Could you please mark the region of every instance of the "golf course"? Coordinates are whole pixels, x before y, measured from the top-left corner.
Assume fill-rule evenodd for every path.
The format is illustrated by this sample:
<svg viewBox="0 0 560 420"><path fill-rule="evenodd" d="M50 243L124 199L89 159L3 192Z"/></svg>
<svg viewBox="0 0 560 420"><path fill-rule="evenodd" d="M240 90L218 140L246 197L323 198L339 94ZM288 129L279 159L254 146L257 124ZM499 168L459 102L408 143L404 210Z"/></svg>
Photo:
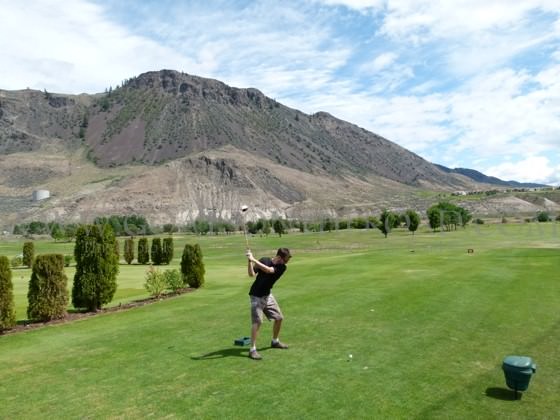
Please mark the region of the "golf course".
<svg viewBox="0 0 560 420"><path fill-rule="evenodd" d="M555 419L560 405L560 278L560 224L552 223L491 223L435 233L424 225L413 235L405 229L396 229L385 238L378 229L344 230L249 237L250 245L255 257L273 256L278 247L289 247L293 256L286 272L272 289L285 315L280 339L289 345L289 350L270 349L271 323L263 323L257 347L264 360L249 360L247 347L234 346L234 339L250 334L249 290L252 280L248 277L244 235L174 235L174 260L159 269L178 268L185 243L201 245L206 272L203 288L131 309L105 313L0 336L0 419L261 418L288 419L412 418ZM121 259L115 297L109 307L149 297L144 285L147 265L127 264ZM505 384L502 361L508 355L530 356L538 366L529 386L518 398ZM26 321L27 289L31 271L27 268L12 269L17 322ZM47 253L72 254L74 243L35 240L35 255ZM0 241L0 254L12 258L20 253L25 239L7 239ZM70 291L75 267L65 268Z"/></svg>

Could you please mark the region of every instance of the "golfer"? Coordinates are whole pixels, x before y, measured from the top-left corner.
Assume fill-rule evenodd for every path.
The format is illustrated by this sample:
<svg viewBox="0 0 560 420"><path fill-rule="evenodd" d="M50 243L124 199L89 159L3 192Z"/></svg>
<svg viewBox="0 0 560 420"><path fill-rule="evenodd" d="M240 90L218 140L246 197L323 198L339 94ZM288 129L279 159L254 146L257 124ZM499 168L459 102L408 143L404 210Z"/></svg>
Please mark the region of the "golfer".
<svg viewBox="0 0 560 420"><path fill-rule="evenodd" d="M259 260L255 259L250 250L247 251L246 255L248 259L248 276L256 278L251 287L249 292L251 305L251 317L252 321L250 358L256 360L262 359L256 348L256 342L259 330L262 323L262 315L264 314L269 321L274 319L271 347L279 349L288 349L287 345L280 342L278 337L280 332L283 318L282 312L271 291L274 284L283 274L286 270L286 265L289 261L291 257L290 251L286 248L279 248L274 258L264 257Z"/></svg>

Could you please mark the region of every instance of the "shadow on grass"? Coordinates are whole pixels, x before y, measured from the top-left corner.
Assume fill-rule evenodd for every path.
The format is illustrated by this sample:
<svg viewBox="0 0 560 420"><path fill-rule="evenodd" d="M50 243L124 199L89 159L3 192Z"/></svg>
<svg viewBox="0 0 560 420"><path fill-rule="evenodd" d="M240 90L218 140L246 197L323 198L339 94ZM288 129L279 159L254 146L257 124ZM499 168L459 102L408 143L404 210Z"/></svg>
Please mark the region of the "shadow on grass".
<svg viewBox="0 0 560 420"><path fill-rule="evenodd" d="M515 391L503 388L491 387L486 389L486 396L497 399L505 401L511 401L520 400L522 397L522 393L520 392L516 395Z"/></svg>
<svg viewBox="0 0 560 420"><path fill-rule="evenodd" d="M192 360L211 360L220 359L228 357L239 357L248 358L248 349L241 347L230 347L232 348L227 348L215 351L198 356L191 357ZM174 350L171 347L170 350Z"/></svg>

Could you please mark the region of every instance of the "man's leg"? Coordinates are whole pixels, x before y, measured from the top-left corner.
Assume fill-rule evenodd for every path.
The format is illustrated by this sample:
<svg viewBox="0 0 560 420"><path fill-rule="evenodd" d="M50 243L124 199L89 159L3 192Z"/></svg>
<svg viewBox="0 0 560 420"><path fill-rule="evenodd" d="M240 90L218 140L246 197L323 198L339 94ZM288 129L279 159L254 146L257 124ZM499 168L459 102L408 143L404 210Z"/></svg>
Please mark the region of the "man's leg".
<svg viewBox="0 0 560 420"><path fill-rule="evenodd" d="M278 339L281 328L282 323L282 319L276 319L278 320L274 320L273 329L273 339L274 341L278 341Z"/></svg>
<svg viewBox="0 0 560 420"><path fill-rule="evenodd" d="M252 324L251 333L251 349L255 349L256 351L256 342L261 323L254 323Z"/></svg>

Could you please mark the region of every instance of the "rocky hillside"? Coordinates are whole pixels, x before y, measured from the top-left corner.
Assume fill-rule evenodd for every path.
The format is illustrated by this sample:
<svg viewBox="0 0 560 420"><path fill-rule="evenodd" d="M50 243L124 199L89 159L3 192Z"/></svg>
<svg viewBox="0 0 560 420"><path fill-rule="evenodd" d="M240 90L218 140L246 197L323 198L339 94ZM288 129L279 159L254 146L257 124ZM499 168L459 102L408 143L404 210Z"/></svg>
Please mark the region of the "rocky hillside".
<svg viewBox="0 0 560 420"><path fill-rule="evenodd" d="M275 215L301 217L354 214L388 208L424 208L429 202L427 191L478 190L492 188L463 174L444 170L382 137L322 112L312 115L287 107L253 89L236 89L215 80L165 70L143 74L103 94L74 96L28 90L0 92L0 214L5 220L56 219L88 220L96 215L142 213L154 223L185 223L201 216L233 218L242 203L252 205L252 217ZM30 202L31 192L39 188L51 190L52 198L39 203Z"/></svg>

